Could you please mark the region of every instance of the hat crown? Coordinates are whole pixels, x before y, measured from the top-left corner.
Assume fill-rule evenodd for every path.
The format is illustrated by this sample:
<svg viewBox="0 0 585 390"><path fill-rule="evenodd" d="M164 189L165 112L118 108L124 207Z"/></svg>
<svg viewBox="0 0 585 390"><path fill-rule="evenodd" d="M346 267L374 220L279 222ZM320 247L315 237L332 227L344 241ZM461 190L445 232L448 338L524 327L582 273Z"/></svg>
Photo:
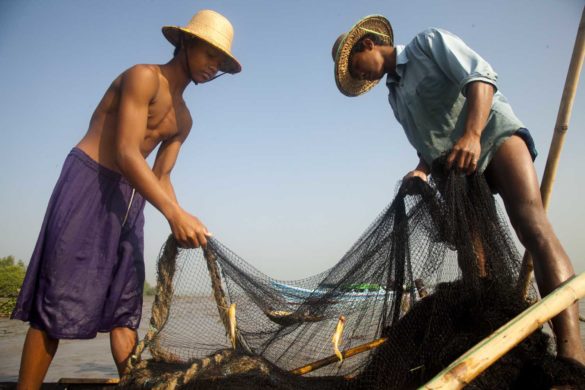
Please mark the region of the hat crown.
<svg viewBox="0 0 585 390"><path fill-rule="evenodd" d="M167 40L175 46L179 46L184 36L193 37L203 40L215 47L225 54L226 58L220 66L220 70L229 73L237 73L241 71L241 66L231 52L231 48L234 34L234 30L232 25L227 18L217 12L210 10L199 10L191 19L185 27L173 26L163 26L162 31Z"/></svg>
<svg viewBox="0 0 585 390"><path fill-rule="evenodd" d="M233 27L229 20L222 15L212 10L200 10L193 16L185 28L197 36L209 42L225 51L230 52L234 34Z"/></svg>

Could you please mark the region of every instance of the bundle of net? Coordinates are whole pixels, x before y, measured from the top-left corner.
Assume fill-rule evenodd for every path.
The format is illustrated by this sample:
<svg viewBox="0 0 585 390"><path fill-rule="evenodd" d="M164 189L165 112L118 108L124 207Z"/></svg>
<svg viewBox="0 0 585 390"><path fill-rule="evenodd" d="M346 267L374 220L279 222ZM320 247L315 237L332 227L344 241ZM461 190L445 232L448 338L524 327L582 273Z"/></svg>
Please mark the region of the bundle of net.
<svg viewBox="0 0 585 390"><path fill-rule="evenodd" d="M436 165L428 183L415 178L399 185L393 201L374 221L337 264L322 273L301 280L285 281L268 277L212 237L205 249L180 249L170 237L159 256L157 289L148 332L138 345L120 385L127 388L276 389L413 389L423 385L469 349L525 309L537 297L533 289L526 298L517 286L521 259L504 218L483 176L445 172L441 165ZM585 386L585 374L580 367L555 360L550 337L541 329L531 335L468 385L469 389L549 389L552 385L575 384Z"/></svg>

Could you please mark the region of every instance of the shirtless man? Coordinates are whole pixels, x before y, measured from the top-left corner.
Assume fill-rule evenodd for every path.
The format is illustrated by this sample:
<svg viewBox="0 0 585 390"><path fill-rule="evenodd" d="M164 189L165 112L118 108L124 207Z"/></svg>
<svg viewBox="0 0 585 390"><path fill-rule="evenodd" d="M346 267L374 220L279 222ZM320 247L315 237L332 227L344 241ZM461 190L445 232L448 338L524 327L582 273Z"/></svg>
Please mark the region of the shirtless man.
<svg viewBox="0 0 585 390"><path fill-rule="evenodd" d="M214 11L204 10L194 15L187 27L163 26L163 34L176 47L174 57L165 65L136 65L125 71L113 81L93 114L87 133L68 156L50 201L42 228L12 318L31 322L23 348L19 380L19 389L36 389L40 387L61 339L81 339L94 338L98 332L109 332L112 352L118 371L122 375L136 342L142 306L142 292L144 281L143 241L143 205L147 200L165 216L179 246L191 248L205 246L210 233L198 219L181 208L176 197L169 177L182 145L191 130L192 118L181 94L192 80L196 84L210 81L220 71L233 74L241 71L241 66L231 53L233 29L228 20ZM160 144L152 170L147 163L146 158Z"/></svg>

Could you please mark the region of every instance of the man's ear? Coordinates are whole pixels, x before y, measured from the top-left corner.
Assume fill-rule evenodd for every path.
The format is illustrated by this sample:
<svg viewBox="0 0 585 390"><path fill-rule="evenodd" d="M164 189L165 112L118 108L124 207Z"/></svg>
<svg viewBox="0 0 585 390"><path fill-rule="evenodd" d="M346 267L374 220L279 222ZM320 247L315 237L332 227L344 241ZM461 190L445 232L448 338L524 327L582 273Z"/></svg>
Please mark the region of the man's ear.
<svg viewBox="0 0 585 390"><path fill-rule="evenodd" d="M372 39L368 38L364 38L362 42L364 49L371 50L374 48L375 44Z"/></svg>

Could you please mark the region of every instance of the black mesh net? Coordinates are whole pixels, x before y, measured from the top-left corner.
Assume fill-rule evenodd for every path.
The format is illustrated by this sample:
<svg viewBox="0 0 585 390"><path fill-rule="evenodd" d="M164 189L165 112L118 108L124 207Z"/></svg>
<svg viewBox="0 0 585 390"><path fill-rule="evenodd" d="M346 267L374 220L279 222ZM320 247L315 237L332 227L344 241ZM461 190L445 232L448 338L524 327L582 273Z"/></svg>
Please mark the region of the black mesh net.
<svg viewBox="0 0 585 390"><path fill-rule="evenodd" d="M414 178L398 188L395 198L333 268L302 280L286 281L273 279L259 271L215 239L209 241L206 251L178 249L173 239L169 239L160 255L157 290L150 329L131 360L131 371L121 382L127 387L244 388L319 388L409 389L421 386L471 347L526 308L528 304L516 286L521 261L503 217L482 175L442 174L437 168L429 184ZM553 384L574 383L585 376L581 368L554 360L548 336L540 330L532 335L474 381L469 389L548 388ZM535 291L530 291L528 300L535 298Z"/></svg>

